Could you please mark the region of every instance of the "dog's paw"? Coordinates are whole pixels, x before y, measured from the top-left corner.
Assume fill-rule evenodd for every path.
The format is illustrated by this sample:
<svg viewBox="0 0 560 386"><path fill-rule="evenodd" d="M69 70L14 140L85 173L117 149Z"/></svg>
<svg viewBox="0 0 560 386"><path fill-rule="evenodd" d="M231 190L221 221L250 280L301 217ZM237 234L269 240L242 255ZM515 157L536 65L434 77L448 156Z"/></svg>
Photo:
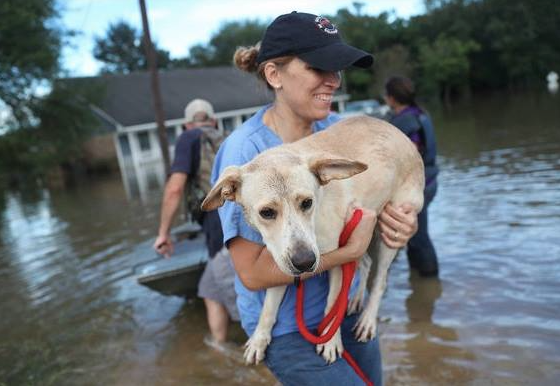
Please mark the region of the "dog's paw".
<svg viewBox="0 0 560 386"><path fill-rule="evenodd" d="M377 320L376 316L366 312L362 312L358 321L353 329L355 334L356 339L360 342L366 342L375 338L377 333Z"/></svg>
<svg viewBox="0 0 560 386"><path fill-rule="evenodd" d="M338 358L341 356L344 349L341 337L340 330L338 330L333 336L331 340L324 344L320 344L316 346L317 353L323 357L327 363L331 364Z"/></svg>
<svg viewBox="0 0 560 386"><path fill-rule="evenodd" d="M255 332L246 343L245 346L244 359L246 364L251 365L260 363L265 357L265 352L267 347L271 340L270 334L263 333L259 333Z"/></svg>
<svg viewBox="0 0 560 386"><path fill-rule="evenodd" d="M359 312L363 309L364 301L364 295L363 291L358 290L354 297L348 302L347 313L347 315L351 315L355 313Z"/></svg>

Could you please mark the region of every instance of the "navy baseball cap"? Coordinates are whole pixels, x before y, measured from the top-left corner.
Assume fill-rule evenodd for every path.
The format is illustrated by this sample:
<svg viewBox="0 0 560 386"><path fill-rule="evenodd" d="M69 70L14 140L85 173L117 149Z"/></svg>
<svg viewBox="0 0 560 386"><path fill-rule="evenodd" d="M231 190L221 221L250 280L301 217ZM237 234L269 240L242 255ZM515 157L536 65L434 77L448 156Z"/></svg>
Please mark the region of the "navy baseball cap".
<svg viewBox="0 0 560 386"><path fill-rule="evenodd" d="M373 64L373 55L349 45L343 41L337 28L327 18L306 13L299 13L295 11L291 13L279 16L270 24L265 32L256 61L260 64L268 60L284 56L294 55L315 68L326 71L340 71L352 66L367 68Z"/></svg>

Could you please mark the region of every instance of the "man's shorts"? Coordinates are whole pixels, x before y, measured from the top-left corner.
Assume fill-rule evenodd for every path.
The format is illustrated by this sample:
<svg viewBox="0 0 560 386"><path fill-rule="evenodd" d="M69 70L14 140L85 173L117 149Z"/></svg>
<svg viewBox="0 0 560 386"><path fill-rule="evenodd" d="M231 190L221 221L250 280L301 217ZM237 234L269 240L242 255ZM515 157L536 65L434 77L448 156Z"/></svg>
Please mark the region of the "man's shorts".
<svg viewBox="0 0 560 386"><path fill-rule="evenodd" d="M227 249L224 246L213 258L209 259L199 283L198 288L198 296L201 298L207 298L215 301L225 306L232 320L239 321L239 315L236 303L236 295L234 287L234 278L235 274L231 258Z"/></svg>

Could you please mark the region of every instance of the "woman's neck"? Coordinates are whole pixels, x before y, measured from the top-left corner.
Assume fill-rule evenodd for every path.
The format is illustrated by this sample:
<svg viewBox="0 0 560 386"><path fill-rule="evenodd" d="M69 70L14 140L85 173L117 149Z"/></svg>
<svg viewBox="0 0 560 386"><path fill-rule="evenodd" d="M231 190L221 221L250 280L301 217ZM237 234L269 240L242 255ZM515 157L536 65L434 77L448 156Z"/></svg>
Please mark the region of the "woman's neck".
<svg viewBox="0 0 560 386"><path fill-rule="evenodd" d="M266 113L264 117L264 123L276 133L281 139L283 143L291 143L303 138L313 133L312 121L308 121L298 116L289 108L275 103Z"/></svg>

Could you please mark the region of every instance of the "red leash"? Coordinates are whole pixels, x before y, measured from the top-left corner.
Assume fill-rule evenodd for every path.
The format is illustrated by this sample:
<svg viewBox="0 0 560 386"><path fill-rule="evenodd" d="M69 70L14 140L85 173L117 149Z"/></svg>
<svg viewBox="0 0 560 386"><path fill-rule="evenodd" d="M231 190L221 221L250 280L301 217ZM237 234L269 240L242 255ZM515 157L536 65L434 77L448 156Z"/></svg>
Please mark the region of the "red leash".
<svg viewBox="0 0 560 386"><path fill-rule="evenodd" d="M304 281L299 281L297 286L296 305L296 321L301 334L307 341L313 344L323 344L329 341L334 335L336 331L340 326L346 313L347 308L349 291L354 275L356 267L356 262L351 262L342 265L342 273L343 273L341 290L332 308L319 324L317 336L309 331L304 321L303 311L304 295ZM347 241L354 230L361 220L363 214L362 210L356 209L351 219L345 226L339 238L339 247L346 245ZM367 378L356 362L347 351L343 351L342 356L345 359L367 386L373 386L373 382L367 379ZM328 327L328 329L324 335L323 334Z"/></svg>

